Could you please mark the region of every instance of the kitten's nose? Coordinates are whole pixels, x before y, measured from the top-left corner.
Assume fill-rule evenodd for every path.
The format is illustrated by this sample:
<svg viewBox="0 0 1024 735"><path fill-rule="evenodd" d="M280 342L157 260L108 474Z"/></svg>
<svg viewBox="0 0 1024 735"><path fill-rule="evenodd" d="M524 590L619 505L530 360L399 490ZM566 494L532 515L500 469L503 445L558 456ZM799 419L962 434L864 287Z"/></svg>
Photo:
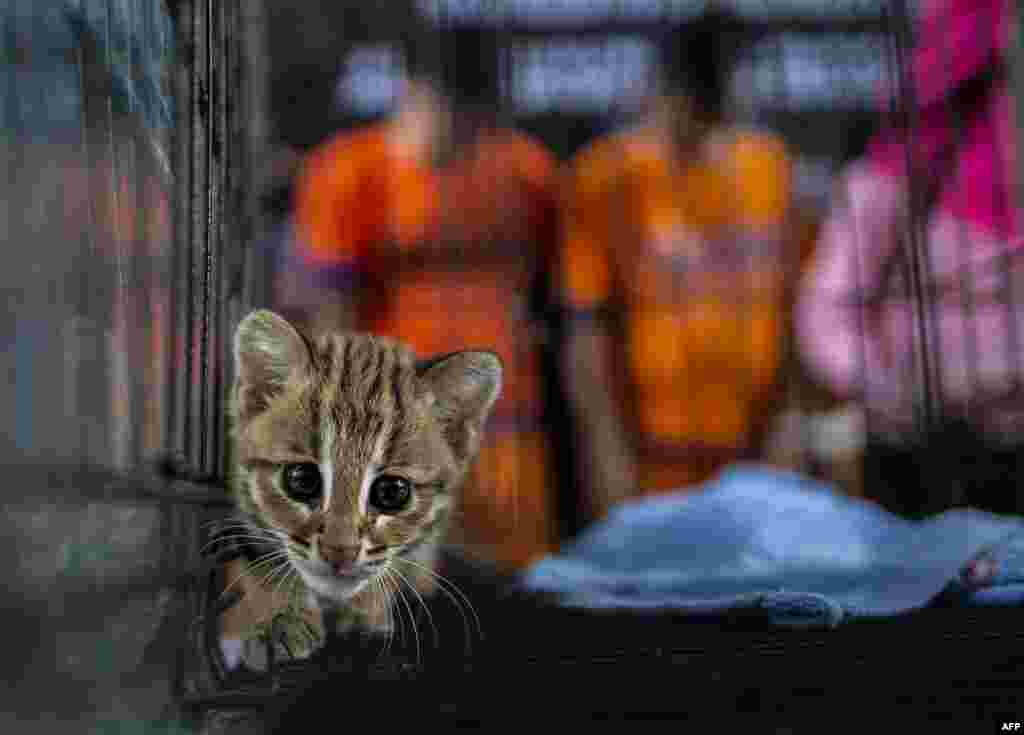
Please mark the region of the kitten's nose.
<svg viewBox="0 0 1024 735"><path fill-rule="evenodd" d="M333 546L320 542L319 547L320 555L324 561L330 564L338 571L346 571L352 568L359 555L360 550L360 546Z"/></svg>

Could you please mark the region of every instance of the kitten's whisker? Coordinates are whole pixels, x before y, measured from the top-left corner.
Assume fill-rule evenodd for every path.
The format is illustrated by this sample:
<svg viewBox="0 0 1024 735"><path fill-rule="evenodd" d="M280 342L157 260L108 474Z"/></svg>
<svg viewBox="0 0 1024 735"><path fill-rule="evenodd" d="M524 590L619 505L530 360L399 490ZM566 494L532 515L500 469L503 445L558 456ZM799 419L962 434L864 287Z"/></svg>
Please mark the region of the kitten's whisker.
<svg viewBox="0 0 1024 735"><path fill-rule="evenodd" d="M272 539L275 537L272 531L252 522L240 521L228 523L218 523L217 525L221 533L226 533L230 531L241 531L247 533L260 535L268 539Z"/></svg>
<svg viewBox="0 0 1024 735"><path fill-rule="evenodd" d="M264 562L260 567L270 567L267 571L256 579L256 583L262 587L266 587L270 586L270 579L274 577L282 568L287 566L287 559L282 555L278 555ZM249 575L254 577L256 575Z"/></svg>
<svg viewBox="0 0 1024 735"><path fill-rule="evenodd" d="M261 584L271 589L272 596L274 594L273 583L282 572L286 573L291 570L291 566L286 559L274 567L261 579Z"/></svg>
<svg viewBox="0 0 1024 735"><path fill-rule="evenodd" d="M275 537L264 529L249 523L235 523L227 525L223 525L220 533L212 536L202 547L201 552L205 552L210 547L216 544L237 540L250 540L265 543L274 541Z"/></svg>
<svg viewBox="0 0 1024 735"><path fill-rule="evenodd" d="M261 525L253 519L249 517L235 516L225 518L206 521L200 525L204 528L218 526L226 528L245 526L247 527L263 529Z"/></svg>
<svg viewBox="0 0 1024 735"><path fill-rule="evenodd" d="M281 557L288 555L285 549L275 549L258 557L251 562L247 562L245 570L251 573L255 570L263 567Z"/></svg>
<svg viewBox="0 0 1024 735"><path fill-rule="evenodd" d="M205 528L218 525L227 527L247 523L247 519L237 516L227 516L227 517L205 521L201 524L201 528Z"/></svg>
<svg viewBox="0 0 1024 735"><path fill-rule="evenodd" d="M221 593L221 598L245 577L254 577L253 572L262 567L272 563L284 553L280 550L275 550L258 558L254 563L247 565L243 572L237 575L225 588Z"/></svg>
<svg viewBox="0 0 1024 735"><path fill-rule="evenodd" d="M400 586L396 585L396 594L400 603L404 606L409 617L417 655L417 665L422 664L422 657L420 643L414 615L411 606L405 597ZM393 571L389 569L385 569L383 573L389 577Z"/></svg>
<svg viewBox="0 0 1024 735"><path fill-rule="evenodd" d="M389 570L398 576L396 577L407 586L419 602L426 615L432 631L435 646L440 646L439 634L430 610L422 596L409 579L396 569Z"/></svg>
<svg viewBox="0 0 1024 735"><path fill-rule="evenodd" d="M221 534L213 537L209 540L215 541L230 537L226 534L233 533L240 533L244 535L265 540L272 540L273 537L255 530L249 527L238 526L227 529Z"/></svg>
<svg viewBox="0 0 1024 735"><path fill-rule="evenodd" d="M389 575L385 573L384 576L388 581L391 594L391 599L394 612L401 627L400 639L403 648L407 648L408 642L406 636L406 621L407 615L403 615L404 599L396 581ZM409 632L415 641L417 634L415 627L415 621L409 616L408 621L410 628Z"/></svg>
<svg viewBox="0 0 1024 735"><path fill-rule="evenodd" d="M405 638L404 621L396 604L394 583L385 572L380 578L388 592L388 602L391 613L394 626L397 631L401 644L405 646Z"/></svg>
<svg viewBox="0 0 1024 735"><path fill-rule="evenodd" d="M390 649L394 633L394 622L390 607L390 601L382 577L378 576L372 580L375 587L380 593L380 598L378 602L382 607L385 618L385 624L387 628L385 639L378 656L378 660L386 656Z"/></svg>
<svg viewBox="0 0 1024 735"><path fill-rule="evenodd" d="M289 533L276 529L271 529L267 532L275 538L279 539L283 541L287 541L291 540L291 536Z"/></svg>
<svg viewBox="0 0 1024 735"><path fill-rule="evenodd" d="M390 626L387 651L391 652L397 626L396 615L395 611L393 607L394 603L393 596L385 584L385 581L382 577L381 582L382 588L385 592L386 596L386 608Z"/></svg>
<svg viewBox="0 0 1024 735"><path fill-rule="evenodd" d="M440 591L448 597L463 618L467 647L470 647L471 635L469 621L465 613L466 608L473 617L478 637L483 638L482 626L478 615L472 603L456 584L428 567L405 557L395 556L394 559L407 563L429 574L438 582ZM458 595L462 601L453 596L452 592Z"/></svg>
<svg viewBox="0 0 1024 735"><path fill-rule="evenodd" d="M276 597L283 594L288 604L292 601L292 596L289 594L290 590L282 590L283 585L287 582L292 579L296 571L294 566L290 564L286 564L286 572L277 583L274 589L273 596Z"/></svg>
<svg viewBox="0 0 1024 735"><path fill-rule="evenodd" d="M386 590L381 579L377 576L373 581L380 594L385 617L386 635L379 654L378 659L385 657L389 651L394 632L393 628L394 626L389 607L389 601Z"/></svg>
<svg viewBox="0 0 1024 735"><path fill-rule="evenodd" d="M264 537L253 535L234 534L230 536L222 536L210 540L201 548L200 553L205 553L211 547L217 544L224 543L231 541L238 541L243 540L263 542L266 543L269 539Z"/></svg>

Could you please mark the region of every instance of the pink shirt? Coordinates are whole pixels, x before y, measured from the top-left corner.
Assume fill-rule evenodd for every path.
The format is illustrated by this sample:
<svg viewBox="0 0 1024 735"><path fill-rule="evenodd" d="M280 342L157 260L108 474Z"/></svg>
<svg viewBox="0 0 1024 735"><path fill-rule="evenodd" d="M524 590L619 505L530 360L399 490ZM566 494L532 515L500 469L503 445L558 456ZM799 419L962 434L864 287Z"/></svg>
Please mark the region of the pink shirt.
<svg viewBox="0 0 1024 735"><path fill-rule="evenodd" d="M942 405L949 414L963 416L998 434L1024 429L1024 400L1013 393L1024 363L1024 275L1017 196L1010 178L1015 140L1012 99L1003 76L960 113L964 126L959 132L947 97L959 83L1002 60L1010 25L1008 0L944 0L933 6L922 22L919 47L914 52L913 69L920 114L911 136L914 176L941 176L943 153L953 156L926 221L925 241L932 285L938 292L926 317L938 365ZM863 399L874 430L898 433L911 429L917 380L913 359L919 329L899 268L883 289L881 269L906 244L908 192L906 133L889 128L870 143L866 156L846 170L797 304L797 338L808 366L824 383L843 396ZM861 296L882 296L873 308L860 307Z"/></svg>

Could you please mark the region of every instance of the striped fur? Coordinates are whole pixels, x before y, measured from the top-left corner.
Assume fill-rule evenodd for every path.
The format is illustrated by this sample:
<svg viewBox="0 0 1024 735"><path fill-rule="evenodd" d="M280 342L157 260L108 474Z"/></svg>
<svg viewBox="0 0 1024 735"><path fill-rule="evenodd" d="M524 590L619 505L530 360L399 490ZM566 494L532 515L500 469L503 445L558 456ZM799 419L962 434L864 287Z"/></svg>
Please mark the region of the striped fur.
<svg viewBox="0 0 1024 735"><path fill-rule="evenodd" d="M479 448L481 428L501 386L501 363L493 353L466 351L421 362L400 342L365 334L335 333L309 340L276 314L261 309L248 315L237 328L235 341L236 377L230 409L232 429L232 487L249 533L267 540L272 550L285 551L268 580L290 586L295 604L337 608L360 615L371 627L386 628L392 614L387 603L402 576L422 594L434 591L429 569L456 501L457 490ZM394 515L378 513L367 501L374 478L385 473L412 481L414 495L409 507ZM313 463L320 468L324 490L321 504L304 504L288 496L283 490L283 467L289 463ZM355 570L363 579L339 578L327 564L326 550L332 548L360 549Z"/></svg>

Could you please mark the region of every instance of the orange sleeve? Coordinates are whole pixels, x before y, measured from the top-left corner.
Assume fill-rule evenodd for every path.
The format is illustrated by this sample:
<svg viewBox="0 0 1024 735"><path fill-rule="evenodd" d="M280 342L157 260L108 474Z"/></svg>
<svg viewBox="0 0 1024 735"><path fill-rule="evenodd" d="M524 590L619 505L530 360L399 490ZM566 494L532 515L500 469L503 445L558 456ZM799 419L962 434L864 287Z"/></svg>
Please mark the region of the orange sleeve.
<svg viewBox="0 0 1024 735"><path fill-rule="evenodd" d="M610 246L612 218L615 214L611 194L614 178L611 163L599 148L585 152L573 162L563 178L563 216L560 261L560 291L564 305L577 310L589 310L605 304L612 295L612 271Z"/></svg>

